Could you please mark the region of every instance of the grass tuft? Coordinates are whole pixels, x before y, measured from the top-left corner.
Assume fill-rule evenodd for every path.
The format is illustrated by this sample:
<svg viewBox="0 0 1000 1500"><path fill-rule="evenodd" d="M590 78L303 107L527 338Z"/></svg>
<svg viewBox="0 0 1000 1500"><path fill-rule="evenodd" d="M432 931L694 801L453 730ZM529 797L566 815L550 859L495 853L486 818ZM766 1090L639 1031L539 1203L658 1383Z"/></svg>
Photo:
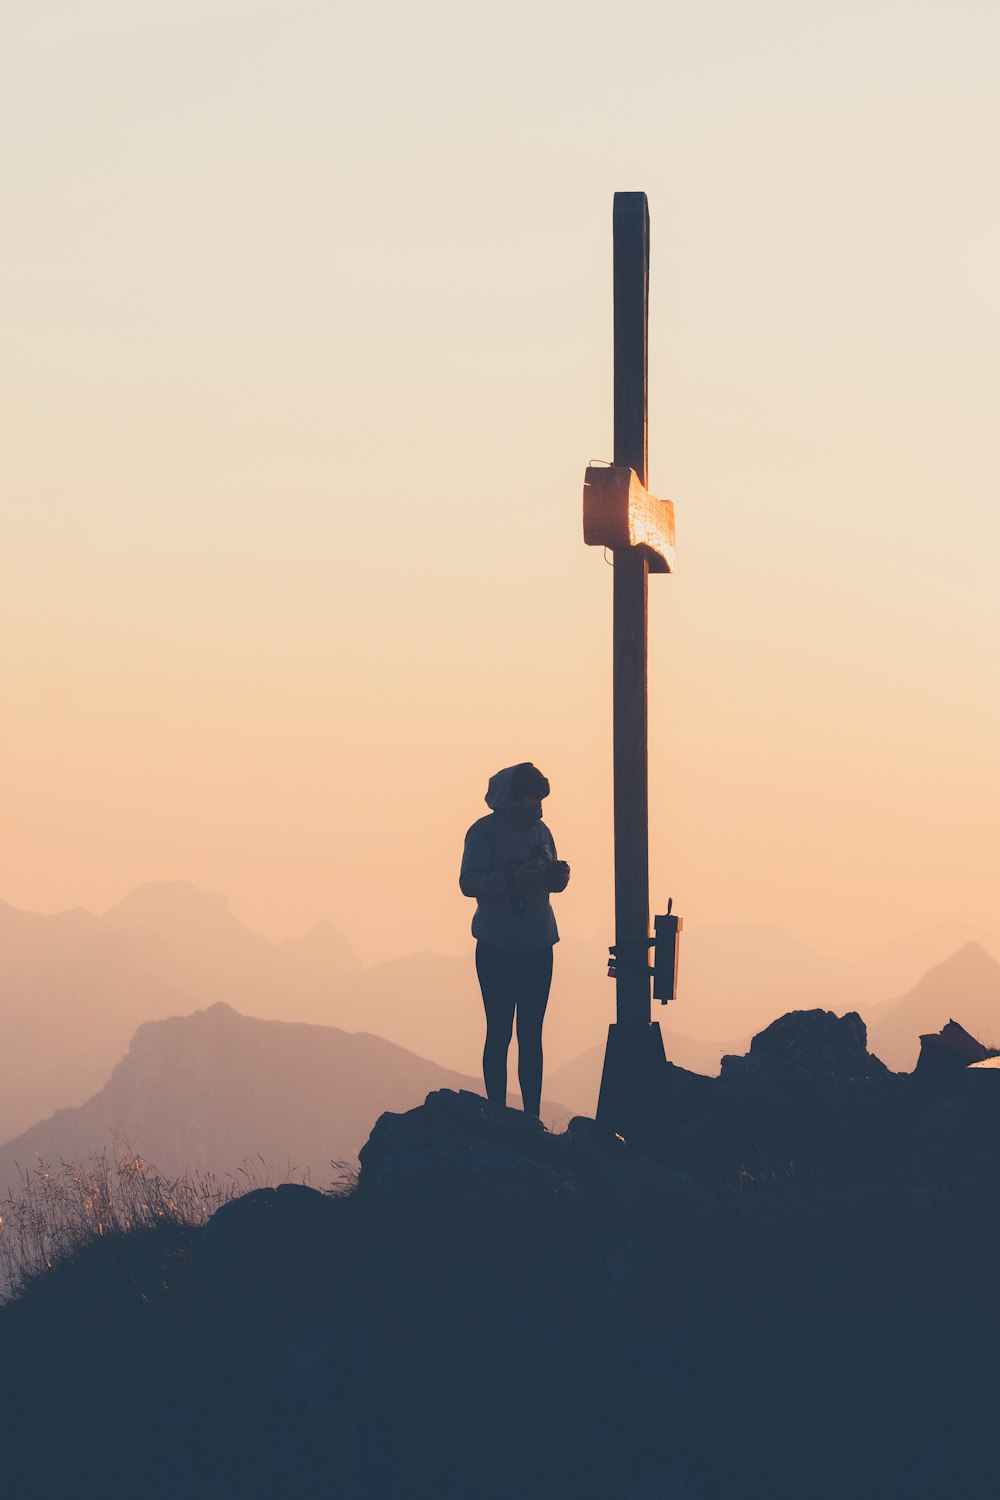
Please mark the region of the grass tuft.
<svg viewBox="0 0 1000 1500"><path fill-rule="evenodd" d="M83 1161L62 1161L55 1167L38 1158L31 1169L22 1169L20 1189L10 1189L0 1204L0 1300L17 1293L94 1244L145 1231L199 1228L224 1203L257 1187L271 1185L273 1175L262 1158L248 1159L230 1176L222 1178L212 1173L189 1173L170 1178L118 1139L109 1147Z"/></svg>

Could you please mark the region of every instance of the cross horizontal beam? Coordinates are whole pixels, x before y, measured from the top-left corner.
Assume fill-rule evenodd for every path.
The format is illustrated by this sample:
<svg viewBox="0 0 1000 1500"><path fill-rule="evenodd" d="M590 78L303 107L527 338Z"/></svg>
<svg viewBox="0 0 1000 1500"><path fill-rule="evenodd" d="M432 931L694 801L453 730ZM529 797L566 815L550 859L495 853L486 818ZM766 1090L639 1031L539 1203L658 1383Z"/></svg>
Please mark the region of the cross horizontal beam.
<svg viewBox="0 0 1000 1500"><path fill-rule="evenodd" d="M584 540L589 545L620 549L638 549L646 558L650 572L672 573L675 565L675 530L673 501L656 498L645 489L634 469L618 466L591 466L586 469L583 497Z"/></svg>

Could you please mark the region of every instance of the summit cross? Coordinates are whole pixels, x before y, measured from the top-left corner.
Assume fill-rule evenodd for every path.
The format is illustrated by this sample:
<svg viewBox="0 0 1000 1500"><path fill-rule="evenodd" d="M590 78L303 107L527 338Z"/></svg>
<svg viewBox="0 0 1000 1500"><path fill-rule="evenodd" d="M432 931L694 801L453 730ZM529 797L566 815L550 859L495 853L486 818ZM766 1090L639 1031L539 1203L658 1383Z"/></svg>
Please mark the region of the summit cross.
<svg viewBox="0 0 1000 1500"><path fill-rule="evenodd" d="M651 1021L650 977L656 999L673 999L676 987L676 941L681 919L670 915L656 918L656 939L650 935L648 799L647 603L649 573L674 571L674 505L648 493L647 376L648 372L649 213L645 192L618 192L613 199L614 358L614 458L611 467L591 466L586 470L583 507L585 543L610 549L613 555L613 692L615 939L610 968L617 985L617 1021L610 1026L597 1114L599 1122L640 1147L662 1140L669 1123L669 1076L659 1024ZM650 950L656 946L656 970L649 967Z"/></svg>

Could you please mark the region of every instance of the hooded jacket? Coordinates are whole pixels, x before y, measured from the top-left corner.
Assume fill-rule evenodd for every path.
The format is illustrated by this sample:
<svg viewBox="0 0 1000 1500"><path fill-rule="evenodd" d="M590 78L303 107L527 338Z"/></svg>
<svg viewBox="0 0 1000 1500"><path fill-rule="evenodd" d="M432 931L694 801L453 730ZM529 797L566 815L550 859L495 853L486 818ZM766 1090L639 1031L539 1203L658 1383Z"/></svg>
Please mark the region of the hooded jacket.
<svg viewBox="0 0 1000 1500"><path fill-rule="evenodd" d="M540 817L526 811L511 795L510 783L517 766L510 766L491 776L485 799L492 812L472 825L466 836L459 883L463 894L478 901L472 924L472 935L487 945L518 951L554 945L560 939L546 881L540 879L520 886L512 880L511 869L540 856L551 862L557 858L552 834Z"/></svg>

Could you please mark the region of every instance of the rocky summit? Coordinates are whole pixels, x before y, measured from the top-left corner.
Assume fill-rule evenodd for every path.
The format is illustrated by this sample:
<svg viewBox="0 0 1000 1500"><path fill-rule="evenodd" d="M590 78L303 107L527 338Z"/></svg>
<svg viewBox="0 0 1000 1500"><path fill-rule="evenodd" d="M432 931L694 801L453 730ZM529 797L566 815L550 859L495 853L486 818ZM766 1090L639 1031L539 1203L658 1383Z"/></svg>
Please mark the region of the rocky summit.
<svg viewBox="0 0 1000 1500"><path fill-rule="evenodd" d="M920 1500L993 1494L991 1450L1000 1332L996 1277L1000 1241L1000 1143L997 1069L892 1075L869 1053L860 1019L817 1011L785 1015L712 1080L672 1069L674 1131L654 1161L581 1117L560 1135L470 1092L438 1090L416 1108L376 1120L353 1188L334 1196L293 1184L230 1201L202 1228L179 1225L91 1243L27 1285L0 1315L0 1404L21 1440L5 1452L5 1492L24 1500L61 1495L134 1496L137 1471L145 1494L171 1500L325 1497L456 1500L610 1496L622 1500L727 1500L739 1496ZM32 1428L59 1431L59 1443L25 1441ZM114 1442L94 1443L113 1414Z"/></svg>

